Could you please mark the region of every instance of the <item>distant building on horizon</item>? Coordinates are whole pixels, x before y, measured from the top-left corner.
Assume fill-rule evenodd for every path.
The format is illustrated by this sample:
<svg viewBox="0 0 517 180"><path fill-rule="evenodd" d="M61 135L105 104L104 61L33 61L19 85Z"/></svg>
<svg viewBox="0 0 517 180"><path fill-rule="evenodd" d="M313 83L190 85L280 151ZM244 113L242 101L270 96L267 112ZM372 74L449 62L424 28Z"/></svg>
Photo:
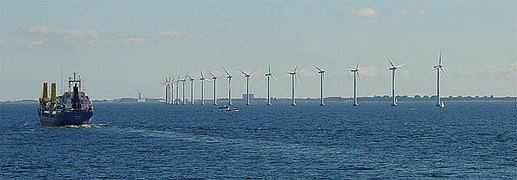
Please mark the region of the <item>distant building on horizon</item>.
<svg viewBox="0 0 517 180"><path fill-rule="evenodd" d="M245 100L247 99L247 94L242 94L242 99ZM250 93L249 96L250 99L254 99L254 94Z"/></svg>
<svg viewBox="0 0 517 180"><path fill-rule="evenodd" d="M146 99L142 98L142 94L139 90L138 93L138 97L137 102L139 103L143 103L146 101L144 100Z"/></svg>

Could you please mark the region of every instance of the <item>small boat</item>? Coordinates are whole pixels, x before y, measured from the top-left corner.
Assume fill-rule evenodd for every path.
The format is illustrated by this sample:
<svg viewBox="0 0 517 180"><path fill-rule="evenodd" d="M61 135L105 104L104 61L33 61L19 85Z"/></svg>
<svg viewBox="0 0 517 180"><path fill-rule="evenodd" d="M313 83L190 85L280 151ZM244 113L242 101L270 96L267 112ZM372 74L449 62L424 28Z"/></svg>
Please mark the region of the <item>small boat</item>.
<svg viewBox="0 0 517 180"><path fill-rule="evenodd" d="M223 106L218 108L220 109L217 110L222 111L229 111L238 112L239 110L236 106L226 105Z"/></svg>

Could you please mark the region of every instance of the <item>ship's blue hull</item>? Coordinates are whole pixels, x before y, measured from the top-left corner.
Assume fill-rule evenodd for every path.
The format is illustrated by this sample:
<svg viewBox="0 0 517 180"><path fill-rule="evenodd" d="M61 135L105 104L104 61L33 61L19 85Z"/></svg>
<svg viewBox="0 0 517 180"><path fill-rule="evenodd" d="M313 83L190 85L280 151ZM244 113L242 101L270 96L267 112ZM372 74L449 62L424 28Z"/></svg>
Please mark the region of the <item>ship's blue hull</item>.
<svg viewBox="0 0 517 180"><path fill-rule="evenodd" d="M75 125L89 124L90 120L93 115L93 111L71 111L69 112L62 112L52 115L48 113L39 113L40 121L42 125L54 126Z"/></svg>

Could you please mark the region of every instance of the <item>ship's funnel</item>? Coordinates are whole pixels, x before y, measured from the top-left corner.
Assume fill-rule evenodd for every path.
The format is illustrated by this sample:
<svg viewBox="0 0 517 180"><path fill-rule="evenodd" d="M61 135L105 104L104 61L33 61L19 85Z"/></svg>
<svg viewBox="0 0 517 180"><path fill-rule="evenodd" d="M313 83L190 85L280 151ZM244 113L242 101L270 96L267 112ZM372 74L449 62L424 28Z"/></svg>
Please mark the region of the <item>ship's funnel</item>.
<svg viewBox="0 0 517 180"><path fill-rule="evenodd" d="M50 100L51 104L55 104L57 103L56 96L56 83L51 83L51 98Z"/></svg>
<svg viewBox="0 0 517 180"><path fill-rule="evenodd" d="M48 96L48 84L49 83L45 82L43 84L42 95L42 99L41 97L40 102L44 102L45 103L49 101Z"/></svg>

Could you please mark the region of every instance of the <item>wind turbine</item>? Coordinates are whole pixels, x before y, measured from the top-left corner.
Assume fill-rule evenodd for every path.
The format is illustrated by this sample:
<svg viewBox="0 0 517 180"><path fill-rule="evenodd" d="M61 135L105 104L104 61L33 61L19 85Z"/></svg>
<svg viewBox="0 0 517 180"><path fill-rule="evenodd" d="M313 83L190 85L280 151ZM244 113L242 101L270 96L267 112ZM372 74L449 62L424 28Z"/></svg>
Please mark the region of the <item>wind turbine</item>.
<svg viewBox="0 0 517 180"><path fill-rule="evenodd" d="M182 81L182 104L185 105L186 105L185 98L185 83L187 76L183 77L185 78L179 80L181 83Z"/></svg>
<svg viewBox="0 0 517 180"><path fill-rule="evenodd" d="M268 74L267 72L265 75L267 78L267 95L268 101L267 105L270 106L271 106L270 88L270 78L272 78L276 81L278 82L278 80L272 75L271 71L271 67L269 66Z"/></svg>
<svg viewBox="0 0 517 180"><path fill-rule="evenodd" d="M186 77L188 77L190 82L190 99L191 105L194 105L194 88L193 83L195 79L192 77L187 73Z"/></svg>
<svg viewBox="0 0 517 180"><path fill-rule="evenodd" d="M231 80L233 76L223 67L224 70L227 75L228 81L228 105L232 105L231 96Z"/></svg>
<svg viewBox="0 0 517 180"><path fill-rule="evenodd" d="M441 101L440 96L440 71L442 71L447 78L448 76L444 69L443 70L442 61L442 50L440 50L439 62L438 65L435 65L433 70L436 70L437 74L437 102L436 106L440 107L444 107L444 103Z"/></svg>
<svg viewBox="0 0 517 180"><path fill-rule="evenodd" d="M174 104L174 100L175 101L173 97L174 97L174 92L175 80L174 78L170 78L169 81L171 89L170 87L170 93L169 97L170 103L168 104ZM177 94L177 91L176 92Z"/></svg>
<svg viewBox="0 0 517 180"><path fill-rule="evenodd" d="M295 78L296 74L297 66L295 66L294 71L291 72L287 71L291 77L291 91L292 89L291 96L291 101L292 101L291 105L294 106L296 105L295 100Z"/></svg>
<svg viewBox="0 0 517 180"><path fill-rule="evenodd" d="M161 82L165 87L165 103L168 104L169 104L170 100L169 102L169 93L170 85L169 81L170 82L168 78L166 76L165 79L163 82Z"/></svg>
<svg viewBox="0 0 517 180"><path fill-rule="evenodd" d="M178 79L175 81L176 85L176 95L175 102L176 100L176 105L179 105L179 82L181 82L180 76L178 74Z"/></svg>
<svg viewBox="0 0 517 180"><path fill-rule="evenodd" d="M353 69L349 70L353 73L354 78L353 83L354 86L353 97L354 95L353 100L353 106L357 106L358 105L357 100L357 78L358 76L361 80L362 82L362 78L360 76L358 70L359 72L359 60L358 62L355 69Z"/></svg>
<svg viewBox="0 0 517 180"><path fill-rule="evenodd" d="M210 81L210 80L205 78L203 73L202 71L200 72L201 76L199 80L201 81L201 105L205 105L204 96L204 81L206 80Z"/></svg>
<svg viewBox="0 0 517 180"><path fill-rule="evenodd" d="M213 81L213 105L217 105L216 89L216 82L217 76L215 76L212 72L208 71L212 77Z"/></svg>
<svg viewBox="0 0 517 180"><path fill-rule="evenodd" d="M397 104L397 102L395 94L395 73L397 69L405 65L403 64L402 64L395 66L388 57L387 59L389 62L391 66L389 69L391 72L392 70L392 96L393 100L392 102L392 106L396 106Z"/></svg>
<svg viewBox="0 0 517 180"><path fill-rule="evenodd" d="M318 72L320 75L320 106L324 106L325 105L324 102L324 97L323 93L324 94L323 90L324 82L324 75L325 71L315 65L313 65L318 71Z"/></svg>
<svg viewBox="0 0 517 180"><path fill-rule="evenodd" d="M244 76L246 79L246 96L247 94L246 105L249 106L250 106L249 90L249 86L250 78L251 74L255 72L256 70L253 71L249 73L249 74L239 69L238 69Z"/></svg>

